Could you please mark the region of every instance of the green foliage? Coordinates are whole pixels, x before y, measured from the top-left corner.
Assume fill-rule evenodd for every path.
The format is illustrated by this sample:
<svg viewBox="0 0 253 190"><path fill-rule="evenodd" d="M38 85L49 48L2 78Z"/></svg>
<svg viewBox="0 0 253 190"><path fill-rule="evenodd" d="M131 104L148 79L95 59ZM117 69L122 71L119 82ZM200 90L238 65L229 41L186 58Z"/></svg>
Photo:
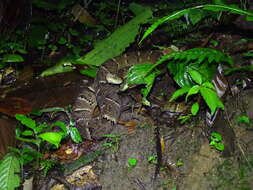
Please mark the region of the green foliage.
<svg viewBox="0 0 253 190"><path fill-rule="evenodd" d="M194 116L198 113L199 109L199 104L197 102L193 104L191 108L191 114Z"/></svg>
<svg viewBox="0 0 253 190"><path fill-rule="evenodd" d="M185 9L174 12L158 20L149 27L145 32L140 42L141 42L148 36L160 25L166 22L172 21L177 19L187 14L190 16L190 19L194 24L203 18L207 16L199 11L200 10L204 11L223 12L227 12L246 16L246 20L251 21L253 20L253 13L248 11L245 11L239 8L235 5L215 4L207 4L205 5L201 5L190 8Z"/></svg>
<svg viewBox="0 0 253 190"><path fill-rule="evenodd" d="M181 52L176 52L166 55L162 56L159 61L150 68L150 70L165 62L168 62L167 66L170 72L174 75L174 79L180 87L192 87L194 84L193 78L190 75L191 72L197 71L202 77L203 82L210 81L217 70L217 63L225 62L233 65L233 61L231 57L224 54L216 50L208 48L194 48Z"/></svg>
<svg viewBox="0 0 253 190"><path fill-rule="evenodd" d="M18 187L19 187L20 183L20 179L19 175L20 171L20 164L19 160L16 156L15 154L9 153L5 155L5 156L1 162L0 167L0 189L3 190L13 190Z"/></svg>
<svg viewBox="0 0 253 190"><path fill-rule="evenodd" d="M103 143L102 145L105 147L111 148L113 152L116 152L117 151L119 147L120 141L121 136L117 134L104 134L103 137L106 137L108 139L107 142Z"/></svg>
<svg viewBox="0 0 253 190"><path fill-rule="evenodd" d="M95 77L96 71L96 67L99 66L107 60L116 56L120 55L125 49L127 47L134 41L139 31L141 24L147 23L152 16L152 12L150 8L145 8L139 5L135 4L130 4L130 6L138 7L138 9L141 9L140 14L131 20L126 24L120 27L116 30L107 38L103 40L96 43L94 49L83 56L79 58L69 59L69 65L62 61L53 67L48 69L41 74L41 76L46 76L61 72L72 71L74 67L70 64L79 64L88 65L88 69L79 70L81 73L88 76ZM63 44L67 44L63 38L57 41Z"/></svg>
<svg viewBox="0 0 253 190"><path fill-rule="evenodd" d="M21 148L22 149L11 147L9 147L10 151L16 154L18 159L19 159L20 163L20 164L24 165L38 159L42 157L42 155L33 148L31 146L25 145Z"/></svg>
<svg viewBox="0 0 253 190"><path fill-rule="evenodd" d="M209 145L217 150L222 151L223 151L225 147L223 143L222 142L222 137L219 133L213 132L211 135L211 137Z"/></svg>
<svg viewBox="0 0 253 190"><path fill-rule="evenodd" d="M250 117L245 116L241 116L239 117L235 120L239 123L250 124L251 122L249 118Z"/></svg>
<svg viewBox="0 0 253 190"><path fill-rule="evenodd" d="M141 91L143 95L142 102L145 105L150 105L149 101L147 100L147 96L148 96L151 89L154 83L155 78L160 74L160 71L158 70L154 70L147 75L147 70L149 70L152 66L152 64L147 64L143 63L145 64L136 64L132 66L129 70L126 81L127 85L127 86L133 84L143 84L146 86Z"/></svg>
<svg viewBox="0 0 253 190"><path fill-rule="evenodd" d="M157 162L157 155L152 155L148 157L148 162L152 164L157 164L158 160Z"/></svg>
<svg viewBox="0 0 253 190"><path fill-rule="evenodd" d="M17 54L5 54L3 57L2 61L5 63L10 63L19 62L23 62L24 61L23 57Z"/></svg>
<svg viewBox="0 0 253 190"><path fill-rule="evenodd" d="M79 64L83 64L99 66L107 60L116 56L120 55L125 49L131 43L135 40L135 38L138 33L141 24L147 23L148 19L152 17L152 12L150 8L143 8L141 13L134 18L126 24L119 28L106 39L97 43L92 51L88 53L84 56L78 59L77 61Z"/></svg>
<svg viewBox="0 0 253 190"><path fill-rule="evenodd" d="M22 123L25 128L24 130L21 130L21 128L17 128L16 131L16 138L24 142L29 142L35 144L40 148L40 144L44 141L46 141L54 145L58 148L62 139L70 135L73 141L77 143L82 141L81 137L77 129L71 126L67 126L62 122L58 122L60 121L50 124L52 125L45 124L45 123L37 125L35 121L32 119L24 115L20 114L16 114L15 116L17 120L18 120ZM58 128L62 130L58 132L47 131L52 129L54 126L60 127Z"/></svg>
<svg viewBox="0 0 253 190"><path fill-rule="evenodd" d="M133 168L137 165L137 159L133 158L129 158L128 161L128 167Z"/></svg>
<svg viewBox="0 0 253 190"><path fill-rule="evenodd" d="M183 166L184 164L184 162L180 159L178 159L176 163L176 166L179 167Z"/></svg>
<svg viewBox="0 0 253 190"><path fill-rule="evenodd" d="M49 170L54 167L57 163L56 161L52 160L43 160L40 162L40 166L42 167L43 172L43 176L46 176Z"/></svg>
<svg viewBox="0 0 253 190"><path fill-rule="evenodd" d="M186 102L189 96L199 94L203 97L206 103L210 109L212 114L213 114L218 107L224 109L224 106L218 97L215 91L215 87L212 85L211 81L216 71L217 73L217 63L226 62L232 64L233 62L230 56L227 56L224 54L215 50L207 48L194 48L181 52L176 52L163 56L154 64L139 64L134 66L129 69L128 75L126 80L128 84L146 84L145 92L143 89L142 94L145 101L143 101L145 105L150 105L146 98L153 84L155 77L161 73L156 68L161 64L166 63L169 70L173 75L174 79L181 88L174 93L169 101L172 101L185 94L186 94ZM194 104L192 108L192 115L196 115L199 109L198 104ZM190 117L186 117L182 120L188 119Z"/></svg>

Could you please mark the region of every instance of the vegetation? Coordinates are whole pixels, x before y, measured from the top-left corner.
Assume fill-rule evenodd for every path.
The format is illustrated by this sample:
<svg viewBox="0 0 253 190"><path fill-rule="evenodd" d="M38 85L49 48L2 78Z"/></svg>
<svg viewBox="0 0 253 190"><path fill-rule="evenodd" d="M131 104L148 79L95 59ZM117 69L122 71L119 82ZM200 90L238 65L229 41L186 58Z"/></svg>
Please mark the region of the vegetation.
<svg viewBox="0 0 253 190"><path fill-rule="evenodd" d="M41 0L35 0L31 3L37 8L46 10L67 21L63 23L59 22L52 22L54 18L32 18L31 25L28 31L18 30L8 38L0 38L0 69L4 69L10 66L22 67L28 56L38 57L43 64L43 68L48 68L39 75L43 77L58 73L72 71L77 68L81 74L94 78L99 67L109 59L121 54L139 37L139 45L160 26L165 31L170 32L170 36L174 37L185 32L197 30L207 22L219 20L221 13L228 13L242 15L249 21L253 21L253 13L242 9L234 5L227 5L220 1L216 1L212 4L191 4L183 9L176 9L171 13L161 18L153 17L154 10L132 3L127 7L119 7L115 4L102 2L93 5L98 11L93 14L102 22L98 25L89 22L77 25L68 24L74 21L67 18L68 12L74 1L62 0L55 4ZM219 64L223 64L227 66L225 74L241 71L253 71L252 66L233 67L234 62L230 55L211 48L198 47L184 50L172 49L169 54L163 56L154 64L145 63L133 65L129 70L126 79L126 86L141 85L142 104L150 107L149 95L158 76L168 71L179 88L172 95L169 101L174 101L185 95L184 101L192 103L191 113L180 117L182 123L199 113L201 97L210 110L213 116L218 108L224 110L224 104L218 96L212 81ZM58 161L42 158L46 149L50 151L60 148L63 140L70 139L76 143L81 143L82 139L77 129L71 121L67 124L60 121L50 123L39 123L30 116L16 113L15 117L20 123L16 128L16 139L23 143L22 149L10 147L11 153L6 154L0 163L0 189L12 190L20 186L21 181L20 174L24 165L31 164L37 169L42 166L44 176ZM119 149L121 136L117 134L107 134L102 136L107 140L101 145L115 152ZM210 139L210 146L221 152L225 149L220 133L212 133ZM39 116L44 113L62 111L69 114L64 108L51 108L32 113ZM129 158L126 165L130 168L134 168L139 161L134 158ZM250 124L250 119L246 116L242 116L237 119L238 123ZM157 155L151 155L147 158L149 163L157 165ZM141 25L151 23L151 25L140 38ZM55 62L53 58L58 52L66 55ZM116 20L108 17L113 9L116 14ZM252 51L248 51L244 56L249 58L253 57ZM184 162L180 159L176 163L177 167L183 166ZM218 42L212 40L213 46L218 46ZM160 7L161 10L167 10L169 7ZM85 1L87 8L91 2ZM118 19L121 13L122 20ZM193 40L189 36L187 40ZM118 27L119 23L123 26Z"/></svg>

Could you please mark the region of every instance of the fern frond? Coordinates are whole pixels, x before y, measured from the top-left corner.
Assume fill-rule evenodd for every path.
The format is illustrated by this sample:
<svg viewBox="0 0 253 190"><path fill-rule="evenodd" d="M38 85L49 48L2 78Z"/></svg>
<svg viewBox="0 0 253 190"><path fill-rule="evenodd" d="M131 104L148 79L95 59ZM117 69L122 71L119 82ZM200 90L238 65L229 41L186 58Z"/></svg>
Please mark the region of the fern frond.
<svg viewBox="0 0 253 190"><path fill-rule="evenodd" d="M194 48L181 52L173 52L173 53L162 56L148 71L148 73L150 72L156 67L166 61L171 60L187 63L194 62L200 64L206 61L209 63L213 63L214 61L217 63L224 63L222 62L229 63L231 66L233 63L233 61L231 57L216 50L209 48Z"/></svg>
<svg viewBox="0 0 253 190"><path fill-rule="evenodd" d="M189 8L174 12L173 13L163 17L151 25L145 32L139 43L140 43L149 35L160 25L166 22L174 20L179 18L186 14L188 14L193 10L200 9L212 11L217 12L217 11L224 12L228 12L232 13L246 16L246 20L251 21L253 21L253 14L252 12L243 10L234 5L216 4L207 4L205 5L201 5L190 8Z"/></svg>

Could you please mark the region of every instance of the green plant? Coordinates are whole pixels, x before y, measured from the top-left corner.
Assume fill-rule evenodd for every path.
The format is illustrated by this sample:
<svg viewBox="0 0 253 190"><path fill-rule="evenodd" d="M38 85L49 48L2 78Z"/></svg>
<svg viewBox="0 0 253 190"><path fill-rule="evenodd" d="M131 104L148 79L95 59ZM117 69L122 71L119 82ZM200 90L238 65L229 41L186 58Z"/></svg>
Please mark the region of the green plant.
<svg viewBox="0 0 253 190"><path fill-rule="evenodd" d="M12 63L14 63L23 62L24 60L22 56L19 54L27 54L27 52L24 47L24 44L20 41L16 41L18 42L13 41L1 40L0 43L0 69L4 68L7 64Z"/></svg>
<svg viewBox="0 0 253 190"><path fill-rule="evenodd" d="M0 189L3 190L13 190L18 187L19 187L20 183L20 179L19 175L20 171L20 162L17 156L13 153L9 153L5 155L0 164Z"/></svg>
<svg viewBox="0 0 253 190"><path fill-rule="evenodd" d="M117 134L104 134L103 137L105 137L109 140L101 145L105 146L103 147L107 147L112 149L114 153L115 152L118 150L121 136Z"/></svg>
<svg viewBox="0 0 253 190"><path fill-rule="evenodd" d="M191 22L196 23L206 16L203 12L203 11L222 12L229 12L235 14L243 15L246 16L246 20L251 21L253 21L253 13L243 10L239 8L235 5L227 5L225 4L221 1L216 1L217 4L212 4L200 5L193 7L173 12L173 13L166 16L158 20L149 27L145 32L140 42L141 42L149 35L160 25L166 22L172 21L181 18L182 16L189 15Z"/></svg>
<svg viewBox="0 0 253 190"><path fill-rule="evenodd" d="M147 64L137 64L130 68L127 78L127 84L143 84L147 86L142 91L143 98L142 102L147 105L150 105L147 97L153 85L155 77L161 73L157 68L157 66L169 60L171 61L167 65L170 72L174 75L174 79L181 88L181 89L174 93L171 100L175 99L181 95L187 93L186 99L187 101L188 96L199 93L204 99L213 114L217 108L224 108L224 106L218 97L211 82L212 77L217 70L217 65L212 63L228 62L232 65L232 61L231 57L225 55L215 50L206 48L195 48L182 52L174 52L168 55L163 56L155 65ZM201 5L177 11L156 21L146 30L140 42L140 43L160 25L166 22L175 20L187 15L192 24L195 24L206 17L205 11L220 12L228 12L246 16L246 20L253 21L253 13L241 9L234 5L226 5L221 1L214 1L218 4L211 4ZM198 103L192 105L192 115L197 113L199 108ZM189 115L181 119L184 121L188 119L191 115Z"/></svg>
<svg viewBox="0 0 253 190"><path fill-rule="evenodd" d="M49 170L54 167L57 163L56 161L52 160L41 160L40 165L43 171L43 176L46 176Z"/></svg>
<svg viewBox="0 0 253 190"><path fill-rule="evenodd" d="M210 141L209 145L217 150L222 151L223 151L225 147L223 143L222 142L222 137L219 133L213 132L211 135Z"/></svg>
<svg viewBox="0 0 253 190"><path fill-rule="evenodd" d="M72 126L67 126L62 122L54 122L53 124L49 125L45 123L44 123L37 125L35 121L32 119L24 115L20 114L15 114L15 118L20 121L23 126L24 130L23 131L20 127L16 129L16 138L24 142L32 143L40 147L40 146L43 141L47 141L51 144L55 145L56 148L58 148L62 139L70 135L73 141L77 143L82 141L81 137L77 129L78 128L70 127ZM59 130L60 131L56 132L50 131L48 133L48 130L52 130L56 125Z"/></svg>
<svg viewBox="0 0 253 190"><path fill-rule="evenodd" d="M249 117L245 116L241 116L239 117L235 120L239 123L250 124L251 121L250 121Z"/></svg>
<svg viewBox="0 0 253 190"><path fill-rule="evenodd" d="M152 164L157 164L157 155L152 155L148 157L148 162Z"/></svg>
<svg viewBox="0 0 253 190"><path fill-rule="evenodd" d="M218 51L208 48L195 48L180 52L174 52L170 54L163 56L154 64L137 64L131 67L128 72L127 81L128 84L144 84L147 86L142 90L143 100L143 104L149 105L148 99L146 99L153 85L156 76L158 76L161 72L156 68L160 65L165 63L165 65L173 75L174 79L181 88L174 93L171 98L170 101L174 100L180 96L187 93L185 101L187 101L189 96L199 94L202 96L213 114L217 108L224 108L224 106L218 97L211 82L213 76L217 70L217 63L224 62L231 64L233 63L231 57L224 54ZM196 115L199 109L198 101L192 105L191 114L181 119L184 121L188 119L193 115Z"/></svg>
<svg viewBox="0 0 253 190"><path fill-rule="evenodd" d="M128 167L133 168L137 165L137 159L133 158L128 158Z"/></svg>
<svg viewBox="0 0 253 190"><path fill-rule="evenodd" d="M183 166L184 164L184 162L180 159L178 159L176 163L176 166L179 167Z"/></svg>

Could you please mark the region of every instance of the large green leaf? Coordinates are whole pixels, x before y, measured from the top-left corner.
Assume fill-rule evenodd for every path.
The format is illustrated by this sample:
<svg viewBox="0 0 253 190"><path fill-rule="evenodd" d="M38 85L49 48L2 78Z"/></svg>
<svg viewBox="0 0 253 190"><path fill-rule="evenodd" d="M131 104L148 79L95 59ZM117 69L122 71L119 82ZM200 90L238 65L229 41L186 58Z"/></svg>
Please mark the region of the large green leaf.
<svg viewBox="0 0 253 190"><path fill-rule="evenodd" d="M17 54L7 54L3 56L3 60L1 60L5 63L18 62L23 62L24 61L23 57Z"/></svg>
<svg viewBox="0 0 253 190"><path fill-rule="evenodd" d="M128 72L127 79L128 80L126 80L128 84L144 84L146 83L145 79L147 74L147 72L152 66L152 64L145 63L143 64L136 64L131 67L130 68Z"/></svg>
<svg viewBox="0 0 253 190"><path fill-rule="evenodd" d="M152 12L150 8L143 8L141 13L124 25L119 28L106 39L103 40L99 42L95 45L95 48L84 56L78 59L77 62L80 64L94 65L98 66L105 62L107 60L116 56L120 55L125 49L127 47L133 42L134 42L135 38L139 31L140 25L148 22L149 20L152 16Z"/></svg>
<svg viewBox="0 0 253 190"><path fill-rule="evenodd" d="M213 90L209 88L203 87L201 89L200 87L200 92L206 103L210 109L211 111L212 116L215 112L217 108L219 108L224 109L224 105L223 104L217 95L217 93Z"/></svg>
<svg viewBox="0 0 253 190"><path fill-rule="evenodd" d="M77 128L75 127L69 127L68 129L72 140L76 143L78 143L82 142L82 138Z"/></svg>
<svg viewBox="0 0 253 190"><path fill-rule="evenodd" d="M143 100L142 101L144 105L150 105L150 103L147 99L147 95L148 96L150 92L156 77L156 76L160 74L160 71L156 70L153 71L147 75L147 73L152 66L152 64L145 63L143 64L136 64L132 66L129 70L126 81L128 87L128 84L134 84L138 85L141 84L145 84L145 88L142 89L141 92L143 96Z"/></svg>
<svg viewBox="0 0 253 190"><path fill-rule="evenodd" d="M107 38L97 43L92 51L89 52L85 55L75 60L69 60L73 64L83 64L95 66L99 66L105 62L109 59L117 56L121 54L131 43L135 41L135 39L139 32L140 25L147 23L152 16L152 12L150 8L139 7L137 12L140 13L126 24L122 26L115 31ZM60 62L53 67L48 69L41 74L42 77L58 73L66 72L74 70L69 66L64 66L64 62ZM81 70L81 74L89 76L94 77L96 73L96 69L92 66L91 69ZM130 4L130 8L132 6L136 7L137 5Z"/></svg>
<svg viewBox="0 0 253 190"><path fill-rule="evenodd" d="M176 99L180 96L181 96L189 91L191 89L188 87L184 87L180 89L179 89L173 93L173 94L170 99L170 101L172 101Z"/></svg>
<svg viewBox="0 0 253 190"><path fill-rule="evenodd" d="M58 148L60 144L62 137L63 136L62 133L58 132L47 132L43 133L37 136L44 140L54 145Z"/></svg>
<svg viewBox="0 0 253 190"><path fill-rule="evenodd" d="M20 179L19 175L20 171L20 163L18 159L14 154L8 153L3 159L0 165L0 190L13 190L18 187L19 187L20 183Z"/></svg>
<svg viewBox="0 0 253 190"><path fill-rule="evenodd" d="M188 92L186 97L186 101L188 101L188 97L195 94L199 93L199 91L201 87L198 85L196 85L192 87Z"/></svg>
<svg viewBox="0 0 253 190"><path fill-rule="evenodd" d="M36 130L36 124L34 120L30 118L25 116L26 115L21 114L17 114L16 113L15 118L19 121L24 125L29 128L34 129L32 130Z"/></svg>

